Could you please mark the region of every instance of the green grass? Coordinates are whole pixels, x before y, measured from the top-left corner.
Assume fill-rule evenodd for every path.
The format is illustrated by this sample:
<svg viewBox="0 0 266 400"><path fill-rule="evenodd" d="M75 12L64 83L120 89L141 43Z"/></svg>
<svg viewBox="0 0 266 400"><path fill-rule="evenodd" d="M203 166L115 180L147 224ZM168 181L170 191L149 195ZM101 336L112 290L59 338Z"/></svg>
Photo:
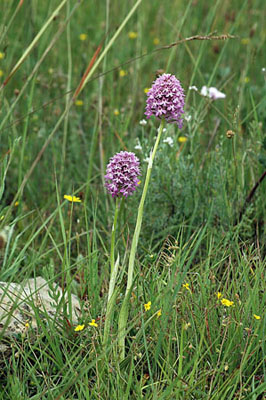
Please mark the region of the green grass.
<svg viewBox="0 0 266 400"><path fill-rule="evenodd" d="M10 354L0 357L0 399L195 399L222 400L235 399L262 400L266 390L265 345L266 316L265 267L265 179L260 183L247 203L246 199L266 169L265 108L265 32L263 25L263 0L217 2L166 0L143 1L129 14L138 1L93 2L68 0L22 2L2 0L0 19L0 105L0 236L7 232L7 240L0 252L0 281L20 282L27 278L38 276L65 286L65 291L80 296L82 312L79 324L85 324L85 329L76 333L61 315L45 324L39 317L38 330L7 339L2 335L1 342L10 344ZM152 117L145 127L138 123L144 116L146 96L143 89L149 88L159 69L176 75L186 91L186 112L191 118L180 131L173 125L167 125L165 135L174 138L173 148L161 141L155 160L145 206L135 266L126 341L126 358L120 363L118 343L118 319L126 288L128 260L149 154L160 122ZM141 161L142 175L140 189L126 201L118 223L115 252L120 258L110 332L107 345L103 347L103 339L110 272L110 243L115 204L103 185L106 165L110 157L121 150L134 151ZM212 102L189 89L190 85L216 87L226 94L226 98ZM233 34L235 39L186 41L170 48L156 49L195 35L209 35ZM63 199L65 194L81 195L82 203L72 204ZM78 85L91 61L94 65L82 87ZM235 304L226 308L217 297L218 292ZM78 86L80 106L71 99ZM135 40L128 37L129 31L138 32ZM228 129L236 133L231 140L226 135ZM188 139L183 145L177 140L181 135ZM61 4L56 18L48 19ZM144 304L150 301L151 309L145 312ZM99 326L93 327L88 324L94 318ZM87 35L83 42L78 36L83 33ZM70 318L63 306L64 317Z"/></svg>

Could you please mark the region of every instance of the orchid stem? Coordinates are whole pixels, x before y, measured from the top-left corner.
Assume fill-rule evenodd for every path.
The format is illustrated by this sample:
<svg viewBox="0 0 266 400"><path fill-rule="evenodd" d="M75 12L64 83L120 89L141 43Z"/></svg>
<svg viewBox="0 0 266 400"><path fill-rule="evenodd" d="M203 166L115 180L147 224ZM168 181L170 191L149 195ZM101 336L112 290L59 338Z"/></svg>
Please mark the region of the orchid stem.
<svg viewBox="0 0 266 400"><path fill-rule="evenodd" d="M110 261L111 267L111 275L113 271L115 263L115 257L114 253L115 249L115 239L117 224L118 217L120 205L120 200L118 196L116 199L115 210L114 221L112 226L111 241Z"/></svg>
<svg viewBox="0 0 266 400"><path fill-rule="evenodd" d="M111 322L114 303L116 297L114 293L115 289L116 280L119 264L119 254L115 263L115 239L117 224L120 208L121 203L123 203L123 198L121 202L119 197L116 198L115 210L114 221L112 227L111 239L110 262L111 266L109 287L107 303L106 310L106 316L104 330L103 347L106 347L108 340Z"/></svg>
<svg viewBox="0 0 266 400"><path fill-rule="evenodd" d="M152 168L153 163L163 130L165 122L162 120L159 128L158 133L155 144L153 150L150 155L144 186L141 199L139 205L137 219L130 253L128 271L128 275L126 293L122 305L119 316L118 328L118 332L119 336L118 343L120 351L120 356L121 362L125 357L125 334L128 317L129 310L129 306L130 292L132 290L133 280L133 276L135 260L136 253L142 221L144 204L147 193L149 183L151 174Z"/></svg>

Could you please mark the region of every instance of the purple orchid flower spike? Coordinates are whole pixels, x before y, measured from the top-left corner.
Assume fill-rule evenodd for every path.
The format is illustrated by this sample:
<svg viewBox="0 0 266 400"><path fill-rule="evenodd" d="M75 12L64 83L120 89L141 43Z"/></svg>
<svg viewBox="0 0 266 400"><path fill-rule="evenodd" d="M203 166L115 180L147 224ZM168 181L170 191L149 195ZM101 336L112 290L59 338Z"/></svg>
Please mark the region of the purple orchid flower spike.
<svg viewBox="0 0 266 400"><path fill-rule="evenodd" d="M105 185L109 193L114 197L123 196L126 198L133 194L140 182L139 181L140 171L139 164L139 160L133 152L122 151L118 153L111 158L107 167L107 172L105 176Z"/></svg>
<svg viewBox="0 0 266 400"><path fill-rule="evenodd" d="M146 110L145 115L149 118L153 115L160 119L165 119L169 123L176 123L181 130L183 120L182 115L184 112L184 102L185 96L184 91L178 79L174 75L168 74L163 74L156 79L153 83L151 88L147 94L148 98L147 97Z"/></svg>

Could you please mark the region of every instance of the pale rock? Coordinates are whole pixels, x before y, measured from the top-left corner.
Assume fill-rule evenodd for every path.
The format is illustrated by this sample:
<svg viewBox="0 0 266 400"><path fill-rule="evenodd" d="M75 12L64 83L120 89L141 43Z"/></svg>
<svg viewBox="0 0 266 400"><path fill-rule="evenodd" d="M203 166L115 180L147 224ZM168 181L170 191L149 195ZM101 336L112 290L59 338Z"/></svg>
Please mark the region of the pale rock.
<svg viewBox="0 0 266 400"><path fill-rule="evenodd" d="M43 322L44 320L57 318L59 320L63 318L62 307L66 304L67 312L70 320L72 316L72 323L77 325L80 312L80 304L77 295L71 294L71 304L72 313L69 317L69 297L67 291L64 295L64 300L62 300L63 293L61 287L55 284L49 286L47 281L41 277L26 280L23 284L0 282L0 335L5 337L23 333L29 329L37 329L38 326L37 321L39 317ZM56 292L56 297L52 294Z"/></svg>

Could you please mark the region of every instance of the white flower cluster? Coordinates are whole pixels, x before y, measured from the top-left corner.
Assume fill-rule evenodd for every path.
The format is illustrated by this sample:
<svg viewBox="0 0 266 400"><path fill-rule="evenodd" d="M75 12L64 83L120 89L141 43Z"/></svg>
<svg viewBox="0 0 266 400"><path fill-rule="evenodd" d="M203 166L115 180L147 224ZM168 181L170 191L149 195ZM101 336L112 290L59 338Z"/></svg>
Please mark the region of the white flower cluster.
<svg viewBox="0 0 266 400"><path fill-rule="evenodd" d="M140 122L139 120L139 124L142 126L145 126L147 123L148 122L144 119L143 118Z"/></svg>
<svg viewBox="0 0 266 400"><path fill-rule="evenodd" d="M215 87L211 87L203 86L201 89L200 93L201 95L212 99L213 100L222 99L226 97L226 94L225 94L221 92L216 88ZM195 86L191 86L190 85L189 90L193 90L198 92L198 88Z"/></svg>
<svg viewBox="0 0 266 400"><path fill-rule="evenodd" d="M172 138L170 137L168 137L164 139L163 142L163 143L167 143L170 147L173 147L174 142Z"/></svg>

